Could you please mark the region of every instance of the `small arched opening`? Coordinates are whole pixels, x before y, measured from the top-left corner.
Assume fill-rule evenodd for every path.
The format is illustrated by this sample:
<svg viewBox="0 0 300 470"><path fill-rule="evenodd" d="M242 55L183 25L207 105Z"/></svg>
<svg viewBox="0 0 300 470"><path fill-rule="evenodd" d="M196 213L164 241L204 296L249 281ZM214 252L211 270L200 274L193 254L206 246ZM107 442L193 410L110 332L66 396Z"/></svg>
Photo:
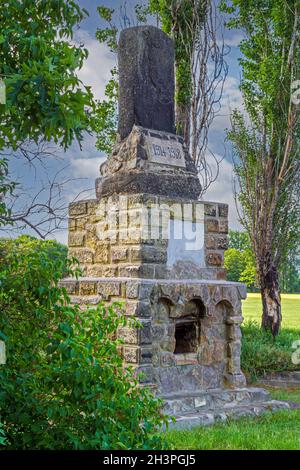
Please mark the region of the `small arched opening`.
<svg viewBox="0 0 300 470"><path fill-rule="evenodd" d="M183 314L179 317L175 319L175 347L174 354L182 354L197 353L200 343L201 321L205 314L206 310L204 305L201 299L193 299L186 304L184 310Z"/></svg>

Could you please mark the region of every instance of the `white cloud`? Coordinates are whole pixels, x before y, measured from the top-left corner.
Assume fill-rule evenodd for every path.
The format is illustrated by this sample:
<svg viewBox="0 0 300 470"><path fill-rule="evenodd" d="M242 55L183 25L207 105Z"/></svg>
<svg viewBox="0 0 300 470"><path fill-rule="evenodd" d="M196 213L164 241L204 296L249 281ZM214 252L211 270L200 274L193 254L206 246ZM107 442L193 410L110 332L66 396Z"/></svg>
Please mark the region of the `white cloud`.
<svg viewBox="0 0 300 470"><path fill-rule="evenodd" d="M224 203L229 205L229 224L231 229L237 230L241 230L241 226L238 219L238 214L234 197L233 185L234 179L234 174L233 167L232 163L227 160L223 159L220 164L219 173L217 179L208 189L204 195L203 200L207 201L218 202ZM208 161L214 169L216 166L215 160L208 156ZM217 155L217 158L220 162L221 157Z"/></svg>
<svg viewBox="0 0 300 470"><path fill-rule="evenodd" d="M82 68L77 74L84 84L92 87L92 91L96 99L103 99L106 84L110 78L110 71L114 66L116 62L116 58L114 54L110 52L109 48L105 44L100 44L98 40L92 37L88 31L84 30L80 30L75 33L74 38L76 44L84 44L85 48L89 51L89 55Z"/></svg>
<svg viewBox="0 0 300 470"><path fill-rule="evenodd" d="M224 41L227 46L234 47L238 47L242 40L246 38L245 37L241 32L237 32L227 37L225 37Z"/></svg>
<svg viewBox="0 0 300 470"><path fill-rule="evenodd" d="M98 176L99 176L99 168L100 164L104 161L104 157L99 157L97 158L77 158L72 160L71 163L71 169L75 177L96 179L94 178Z"/></svg>
<svg viewBox="0 0 300 470"><path fill-rule="evenodd" d="M226 128L230 128L230 116L233 110L237 109L243 112L244 111L242 94L239 88L239 81L235 77L231 76L227 76L226 80L224 84L223 95L221 101L221 108L214 121L211 127L211 131L221 131L223 132Z"/></svg>

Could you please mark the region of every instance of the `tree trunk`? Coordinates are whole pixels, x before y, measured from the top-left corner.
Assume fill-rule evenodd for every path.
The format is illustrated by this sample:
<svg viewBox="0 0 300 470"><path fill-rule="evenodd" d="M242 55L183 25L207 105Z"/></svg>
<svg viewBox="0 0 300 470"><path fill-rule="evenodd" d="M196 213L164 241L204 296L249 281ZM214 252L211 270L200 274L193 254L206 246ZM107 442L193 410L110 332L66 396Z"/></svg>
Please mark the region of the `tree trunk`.
<svg viewBox="0 0 300 470"><path fill-rule="evenodd" d="M261 274L261 291L263 311L262 318L262 328L265 330L270 330L274 337L278 335L280 328L282 319L281 308L281 301L279 285L279 277L278 272L276 267L270 266L268 270Z"/></svg>

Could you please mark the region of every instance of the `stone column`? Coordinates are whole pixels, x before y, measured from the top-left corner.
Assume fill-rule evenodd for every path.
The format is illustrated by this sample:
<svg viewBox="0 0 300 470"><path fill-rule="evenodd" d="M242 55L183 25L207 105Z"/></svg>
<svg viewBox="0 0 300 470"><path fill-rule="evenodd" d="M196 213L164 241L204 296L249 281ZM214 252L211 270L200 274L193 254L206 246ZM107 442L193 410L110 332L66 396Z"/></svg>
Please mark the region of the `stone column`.
<svg viewBox="0 0 300 470"><path fill-rule="evenodd" d="M229 385L234 386L245 386L246 382L245 377L241 370L241 365L240 361L241 353L241 333L240 326L244 318L240 315L229 317L226 321L228 332L228 349L227 353L228 357L228 372L226 376L226 379Z"/></svg>
<svg viewBox="0 0 300 470"><path fill-rule="evenodd" d="M174 92L174 50L173 41L159 29L152 26L140 26L123 30L120 36L118 51L119 73L119 123L118 130L122 141L129 135L134 125L166 132L175 133Z"/></svg>

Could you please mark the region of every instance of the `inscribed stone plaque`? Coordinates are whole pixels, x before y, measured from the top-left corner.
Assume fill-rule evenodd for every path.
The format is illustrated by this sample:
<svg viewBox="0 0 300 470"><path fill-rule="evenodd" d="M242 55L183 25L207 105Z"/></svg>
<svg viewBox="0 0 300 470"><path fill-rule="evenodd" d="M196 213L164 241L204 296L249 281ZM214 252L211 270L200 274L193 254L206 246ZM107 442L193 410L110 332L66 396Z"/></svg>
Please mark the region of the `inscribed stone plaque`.
<svg viewBox="0 0 300 470"><path fill-rule="evenodd" d="M180 167L186 167L184 155L183 148L181 143L174 141L164 140L154 137L146 136L146 142L148 153L148 157L151 162L163 164Z"/></svg>

